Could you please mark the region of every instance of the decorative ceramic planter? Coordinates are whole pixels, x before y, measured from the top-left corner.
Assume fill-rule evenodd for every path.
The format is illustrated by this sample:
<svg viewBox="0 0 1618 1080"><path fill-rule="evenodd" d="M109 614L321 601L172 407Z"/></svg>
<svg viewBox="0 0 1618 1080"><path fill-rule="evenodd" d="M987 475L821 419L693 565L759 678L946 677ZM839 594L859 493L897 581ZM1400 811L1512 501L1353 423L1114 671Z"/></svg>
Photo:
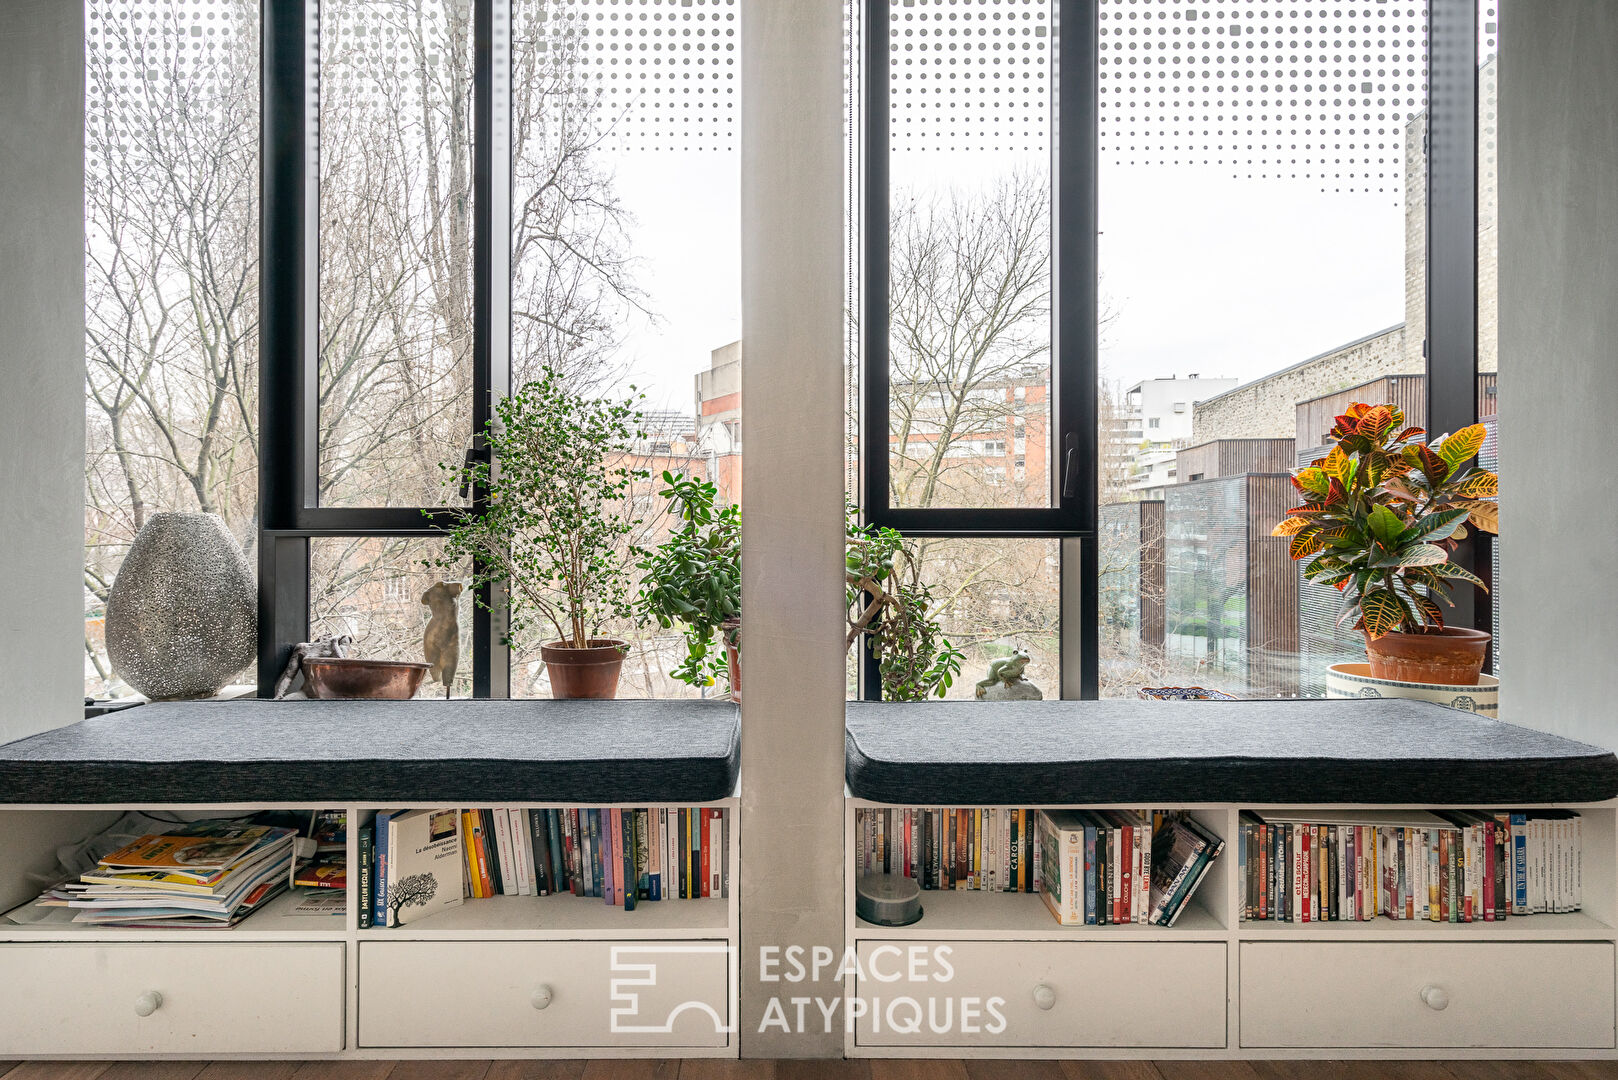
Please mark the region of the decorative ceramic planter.
<svg viewBox="0 0 1618 1080"><path fill-rule="evenodd" d="M1327 668L1327 697L1339 699L1350 698L1400 698L1429 701L1492 719L1497 717L1499 680L1487 674L1480 675L1477 685L1447 685L1396 681L1372 677L1368 663L1342 663Z"/></svg>

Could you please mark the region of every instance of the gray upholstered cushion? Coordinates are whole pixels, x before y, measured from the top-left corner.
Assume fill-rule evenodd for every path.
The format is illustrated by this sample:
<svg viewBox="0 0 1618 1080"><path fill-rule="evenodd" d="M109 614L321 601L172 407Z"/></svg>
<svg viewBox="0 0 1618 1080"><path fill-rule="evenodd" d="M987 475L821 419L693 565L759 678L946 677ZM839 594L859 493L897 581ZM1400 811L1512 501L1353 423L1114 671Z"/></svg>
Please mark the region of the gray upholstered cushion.
<svg viewBox="0 0 1618 1080"><path fill-rule="evenodd" d="M724 798L733 794L739 762L739 710L728 702L624 700L616 701L247 701L159 703L92 719L0 746L0 802L23 803L304 802L436 802L458 804L498 801L693 802Z"/></svg>
<svg viewBox="0 0 1618 1080"><path fill-rule="evenodd" d="M1609 750L1420 701L1358 700L945 702L905 704L854 703L849 706L846 735L847 781L855 796L888 803L934 805L1129 803L1435 803L1498 805L1602 800L1618 794L1618 761Z"/></svg>

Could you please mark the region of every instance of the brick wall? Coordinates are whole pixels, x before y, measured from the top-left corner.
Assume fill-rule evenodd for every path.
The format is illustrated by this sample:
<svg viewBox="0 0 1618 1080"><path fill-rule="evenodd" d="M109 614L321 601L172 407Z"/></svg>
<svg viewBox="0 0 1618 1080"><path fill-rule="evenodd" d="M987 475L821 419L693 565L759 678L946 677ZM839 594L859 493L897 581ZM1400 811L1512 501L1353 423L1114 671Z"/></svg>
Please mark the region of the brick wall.
<svg viewBox="0 0 1618 1080"><path fill-rule="evenodd" d="M1295 404L1385 375L1410 371L1404 328L1399 325L1194 405L1193 443L1242 438L1287 438L1295 436ZM1415 371L1421 371L1418 342Z"/></svg>

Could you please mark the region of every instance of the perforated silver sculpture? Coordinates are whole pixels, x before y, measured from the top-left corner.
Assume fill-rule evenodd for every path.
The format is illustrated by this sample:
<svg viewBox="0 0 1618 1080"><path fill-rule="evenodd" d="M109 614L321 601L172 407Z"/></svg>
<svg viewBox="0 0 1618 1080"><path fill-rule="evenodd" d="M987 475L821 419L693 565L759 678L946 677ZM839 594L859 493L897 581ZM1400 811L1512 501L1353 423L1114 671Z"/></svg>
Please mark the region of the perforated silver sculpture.
<svg viewBox="0 0 1618 1080"><path fill-rule="evenodd" d="M105 625L106 650L114 672L136 691L154 700L210 697L216 694L255 659L257 630L255 586L246 558L219 518L211 514L159 513L149 518L127 553L108 597Z"/></svg>

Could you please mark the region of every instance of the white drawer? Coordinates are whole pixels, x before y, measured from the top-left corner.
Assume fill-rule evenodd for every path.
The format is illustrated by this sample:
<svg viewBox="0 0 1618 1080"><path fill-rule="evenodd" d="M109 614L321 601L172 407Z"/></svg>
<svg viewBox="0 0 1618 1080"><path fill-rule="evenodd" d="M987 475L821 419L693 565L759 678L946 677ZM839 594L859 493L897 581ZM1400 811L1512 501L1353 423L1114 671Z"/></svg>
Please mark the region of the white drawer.
<svg viewBox="0 0 1618 1080"><path fill-rule="evenodd" d="M1403 1048L1500 1047L1609 1048L1614 1046L1614 951L1609 943L1446 943L1248 942L1240 946L1240 1040L1243 1047L1399 1047Z"/></svg>
<svg viewBox="0 0 1618 1080"><path fill-rule="evenodd" d="M730 1026L728 951L724 941L656 942L531 942L407 941L360 944L359 1044L366 1047L724 1047Z"/></svg>
<svg viewBox="0 0 1618 1080"><path fill-rule="evenodd" d="M344 1042L344 947L341 943L141 944L0 944L0 1054L147 1054L326 1053L341 1050Z"/></svg>
<svg viewBox="0 0 1618 1080"><path fill-rule="evenodd" d="M1140 1047L1222 1048L1226 1045L1226 945L1216 942L862 942L858 949L856 1040L859 1046Z"/></svg>

